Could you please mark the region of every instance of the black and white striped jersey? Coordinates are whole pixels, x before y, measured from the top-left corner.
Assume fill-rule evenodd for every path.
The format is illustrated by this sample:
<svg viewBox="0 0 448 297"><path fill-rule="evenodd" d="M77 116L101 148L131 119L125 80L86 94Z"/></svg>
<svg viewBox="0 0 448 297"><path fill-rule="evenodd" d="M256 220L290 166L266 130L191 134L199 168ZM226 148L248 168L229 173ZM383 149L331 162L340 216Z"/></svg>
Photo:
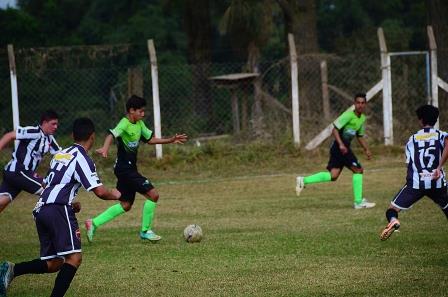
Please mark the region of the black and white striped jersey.
<svg viewBox="0 0 448 297"><path fill-rule="evenodd" d="M38 205L51 204L55 204L70 205L76 196L80 187L84 187L88 191L102 185L98 177L95 164L81 145L77 144L73 145L55 154L50 164L50 168L47 175L44 180L46 186L39 200Z"/></svg>
<svg viewBox="0 0 448 297"><path fill-rule="evenodd" d="M424 128L411 136L406 146L406 163L408 164L407 177L407 185L415 189L428 189L441 188L447 185L444 171L441 169L441 177L436 180L432 179L432 173L439 165L444 147L444 141L448 134L445 132L432 128Z"/></svg>
<svg viewBox="0 0 448 297"><path fill-rule="evenodd" d="M5 166L5 170L13 172L23 170L28 170L35 171L37 168L44 155L49 152L53 155L61 149L52 135L45 135L40 127L41 126L29 126L25 127L19 127L16 131L16 140L14 145L14 149L12 154L12 158L9 163Z"/></svg>

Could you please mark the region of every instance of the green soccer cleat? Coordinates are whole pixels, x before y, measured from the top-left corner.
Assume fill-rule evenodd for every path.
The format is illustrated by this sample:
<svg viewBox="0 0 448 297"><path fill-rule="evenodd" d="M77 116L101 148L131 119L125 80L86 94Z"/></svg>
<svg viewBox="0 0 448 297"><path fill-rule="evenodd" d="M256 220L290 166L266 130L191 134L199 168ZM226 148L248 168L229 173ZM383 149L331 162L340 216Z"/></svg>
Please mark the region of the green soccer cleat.
<svg viewBox="0 0 448 297"><path fill-rule="evenodd" d="M151 230L147 230L146 232L140 232L140 238L144 240L148 240L152 242L156 242L160 240L161 238L162 237L156 234Z"/></svg>
<svg viewBox="0 0 448 297"><path fill-rule="evenodd" d="M87 238L89 243L92 243L93 241L93 239L96 228L93 223L92 219L89 219L85 221L85 225L87 232Z"/></svg>
<svg viewBox="0 0 448 297"><path fill-rule="evenodd" d="M6 292L9 285L13 279L14 277L14 264L6 261L1 264L0 265L0 296L2 297L6 296Z"/></svg>

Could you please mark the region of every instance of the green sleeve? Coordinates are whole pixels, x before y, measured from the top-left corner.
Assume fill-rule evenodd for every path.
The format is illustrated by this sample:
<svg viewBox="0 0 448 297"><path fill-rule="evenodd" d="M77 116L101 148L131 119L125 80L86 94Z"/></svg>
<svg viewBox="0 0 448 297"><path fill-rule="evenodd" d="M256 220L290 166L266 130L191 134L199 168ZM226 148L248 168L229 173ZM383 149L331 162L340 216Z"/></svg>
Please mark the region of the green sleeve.
<svg viewBox="0 0 448 297"><path fill-rule="evenodd" d="M346 111L339 116L333 123L335 127L339 130L343 128L351 119L353 111L352 113L351 109L350 111Z"/></svg>
<svg viewBox="0 0 448 297"><path fill-rule="evenodd" d="M111 129L109 130L115 138L120 137L126 129L127 127L128 120L125 118L123 118L117 125L114 129Z"/></svg>
<svg viewBox="0 0 448 297"><path fill-rule="evenodd" d="M141 131L141 135L142 137L146 142L150 140L153 136L153 132L147 128L143 121L140 121Z"/></svg>

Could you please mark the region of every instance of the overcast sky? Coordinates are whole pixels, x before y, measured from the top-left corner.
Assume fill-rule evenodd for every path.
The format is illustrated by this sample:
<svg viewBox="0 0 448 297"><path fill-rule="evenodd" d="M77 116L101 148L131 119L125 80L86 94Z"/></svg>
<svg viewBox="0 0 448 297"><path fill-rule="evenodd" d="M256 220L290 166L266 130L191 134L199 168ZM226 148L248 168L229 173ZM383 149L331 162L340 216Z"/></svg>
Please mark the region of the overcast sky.
<svg viewBox="0 0 448 297"><path fill-rule="evenodd" d="M6 8L7 6L14 7L15 7L16 0L0 0L0 8Z"/></svg>

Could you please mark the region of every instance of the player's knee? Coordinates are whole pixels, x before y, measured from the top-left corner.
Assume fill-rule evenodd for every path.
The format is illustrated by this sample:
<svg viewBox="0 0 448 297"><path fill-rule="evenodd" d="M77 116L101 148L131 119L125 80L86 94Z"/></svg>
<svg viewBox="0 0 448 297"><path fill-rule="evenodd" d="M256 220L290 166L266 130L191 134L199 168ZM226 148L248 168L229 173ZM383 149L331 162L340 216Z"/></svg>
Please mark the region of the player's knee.
<svg viewBox="0 0 448 297"><path fill-rule="evenodd" d="M47 260L48 273L53 273L59 271L62 266L64 262L64 259L60 258L55 258L48 261Z"/></svg>
<svg viewBox="0 0 448 297"><path fill-rule="evenodd" d="M77 268L81 265L82 261L82 254L80 253L73 253L75 254L71 254L65 257L65 263L69 264Z"/></svg>
<svg viewBox="0 0 448 297"><path fill-rule="evenodd" d="M127 212L131 210L132 206L132 204L127 201L121 201L121 205L124 211Z"/></svg>
<svg viewBox="0 0 448 297"><path fill-rule="evenodd" d="M352 167L351 169L353 173L362 174L363 174L363 168L361 167Z"/></svg>
<svg viewBox="0 0 448 297"><path fill-rule="evenodd" d="M151 201L156 202L158 201L159 197L159 193L154 189L153 189L149 191L148 194L149 197L148 197Z"/></svg>

